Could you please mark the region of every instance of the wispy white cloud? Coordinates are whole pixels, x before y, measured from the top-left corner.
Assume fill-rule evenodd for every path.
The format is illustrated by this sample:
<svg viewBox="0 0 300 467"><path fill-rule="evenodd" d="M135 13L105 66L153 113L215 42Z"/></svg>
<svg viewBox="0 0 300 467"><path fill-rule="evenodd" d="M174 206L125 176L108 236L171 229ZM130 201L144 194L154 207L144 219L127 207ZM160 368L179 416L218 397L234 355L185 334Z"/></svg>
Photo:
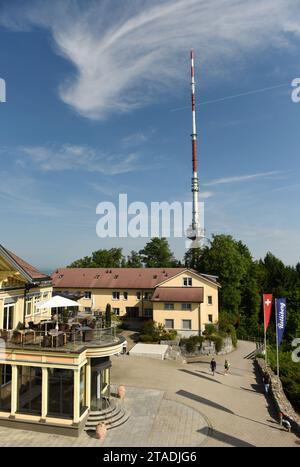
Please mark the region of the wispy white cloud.
<svg viewBox="0 0 300 467"><path fill-rule="evenodd" d="M284 172L276 171L269 171L271 172L266 172L253 174L243 175L238 176L226 177L215 179L208 182L204 183L205 186L212 186L231 183L236 183L255 180L255 179L272 177L273 176L277 176L283 173Z"/></svg>
<svg viewBox="0 0 300 467"><path fill-rule="evenodd" d="M208 75L223 76L225 67L227 72L229 63L237 60L242 61L250 53L258 53L271 47L286 47L294 35L300 36L300 6L298 0L217 0L148 0L124 1L120 2L55 0L47 1L22 2L22 8L15 8L21 2L7 2L1 10L0 23L16 30L36 25L51 29L56 51L72 63L76 70L76 75L61 84L59 91L60 98L81 115L93 119L103 119L114 113L121 113L141 107L164 92L175 91L178 80L187 78L187 51L192 45L199 53L199 60Z"/></svg>
<svg viewBox="0 0 300 467"><path fill-rule="evenodd" d="M144 144L149 141L149 140L152 136L154 132L154 130L146 132L138 132L128 135L121 140L121 145L126 148L142 146Z"/></svg>
<svg viewBox="0 0 300 467"><path fill-rule="evenodd" d="M214 194L213 192L209 191L203 191L203 192L201 191L199 195L199 197L201 200L211 198Z"/></svg>
<svg viewBox="0 0 300 467"><path fill-rule="evenodd" d="M55 206L48 202L42 200L37 188L37 181L23 173L22 176L14 175L12 184L11 174L5 171L0 171L0 177L1 181L0 188L0 201L1 199L0 208L1 212L6 212L10 214L16 210L22 214L46 217L52 217L56 218L65 215L66 211L65 210Z"/></svg>
<svg viewBox="0 0 300 467"><path fill-rule="evenodd" d="M139 161L140 158L138 154L132 153L125 155L106 154L88 146L73 145L69 144L59 146L50 145L46 146L32 146L20 148L20 154L23 158L18 159L19 164L25 163L29 162L23 160L25 155L34 165L34 167L44 172L57 171L63 171L78 170L92 172L99 172L108 175L116 175L146 168Z"/></svg>

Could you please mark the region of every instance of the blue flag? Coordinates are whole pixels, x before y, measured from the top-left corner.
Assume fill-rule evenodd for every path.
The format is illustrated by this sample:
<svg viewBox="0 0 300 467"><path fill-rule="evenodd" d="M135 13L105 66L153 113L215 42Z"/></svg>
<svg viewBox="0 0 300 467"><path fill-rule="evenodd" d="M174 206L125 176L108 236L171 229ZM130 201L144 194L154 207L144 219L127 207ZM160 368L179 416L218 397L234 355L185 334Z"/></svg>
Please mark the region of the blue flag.
<svg viewBox="0 0 300 467"><path fill-rule="evenodd" d="M284 298L280 298L276 300L276 310L277 326L278 346L281 344L282 339L284 331L286 324L286 299Z"/></svg>

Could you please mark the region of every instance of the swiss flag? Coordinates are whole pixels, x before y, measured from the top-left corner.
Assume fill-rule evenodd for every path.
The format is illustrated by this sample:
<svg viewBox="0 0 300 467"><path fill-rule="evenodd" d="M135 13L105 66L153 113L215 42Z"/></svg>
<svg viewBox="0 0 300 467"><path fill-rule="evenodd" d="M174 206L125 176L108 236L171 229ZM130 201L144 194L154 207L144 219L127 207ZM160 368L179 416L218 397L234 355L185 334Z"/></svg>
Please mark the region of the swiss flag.
<svg viewBox="0 0 300 467"><path fill-rule="evenodd" d="M273 298L272 294L264 294L263 297L264 315L265 331L266 333L269 324L272 308L272 302Z"/></svg>

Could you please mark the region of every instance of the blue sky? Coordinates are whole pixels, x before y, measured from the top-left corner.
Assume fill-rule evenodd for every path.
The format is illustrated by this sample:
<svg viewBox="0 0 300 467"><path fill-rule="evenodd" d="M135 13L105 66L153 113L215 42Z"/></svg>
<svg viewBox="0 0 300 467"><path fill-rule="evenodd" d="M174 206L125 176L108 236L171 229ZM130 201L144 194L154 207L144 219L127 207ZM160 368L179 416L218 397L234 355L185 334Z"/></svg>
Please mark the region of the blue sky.
<svg viewBox="0 0 300 467"><path fill-rule="evenodd" d="M1 243L46 271L63 265L96 249L122 246L125 253L143 246L145 239L99 239L96 234L96 205L103 200L117 203L118 192L128 193L128 201L188 201L190 197L191 157L190 75L189 50L194 47L196 55L198 150L201 198L205 201L205 233L227 233L247 243L256 259L270 250L286 263L293 264L300 260L299 171L299 127L300 105L291 101L292 80L300 76L300 6L298 0L243 0L101 1L35 1L1 0L0 5L0 78L6 79L7 101L0 104L0 181ZM170 243L179 259L184 255L185 244L183 239L171 239Z"/></svg>

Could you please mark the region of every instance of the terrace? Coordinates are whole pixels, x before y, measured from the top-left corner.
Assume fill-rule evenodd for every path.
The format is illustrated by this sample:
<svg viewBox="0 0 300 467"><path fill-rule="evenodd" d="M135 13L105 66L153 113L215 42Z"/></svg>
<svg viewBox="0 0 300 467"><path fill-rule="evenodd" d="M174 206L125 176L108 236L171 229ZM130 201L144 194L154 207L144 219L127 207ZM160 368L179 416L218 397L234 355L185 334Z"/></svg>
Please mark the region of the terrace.
<svg viewBox="0 0 300 467"><path fill-rule="evenodd" d="M30 324L30 327L20 326L14 330L0 330L0 338L6 349L20 349L46 351L80 352L87 347L104 347L118 343L120 339L116 334L116 329L114 326L110 327L103 327L94 320L90 322L86 320L69 322L68 324L61 322L53 321L42 322L37 325Z"/></svg>

